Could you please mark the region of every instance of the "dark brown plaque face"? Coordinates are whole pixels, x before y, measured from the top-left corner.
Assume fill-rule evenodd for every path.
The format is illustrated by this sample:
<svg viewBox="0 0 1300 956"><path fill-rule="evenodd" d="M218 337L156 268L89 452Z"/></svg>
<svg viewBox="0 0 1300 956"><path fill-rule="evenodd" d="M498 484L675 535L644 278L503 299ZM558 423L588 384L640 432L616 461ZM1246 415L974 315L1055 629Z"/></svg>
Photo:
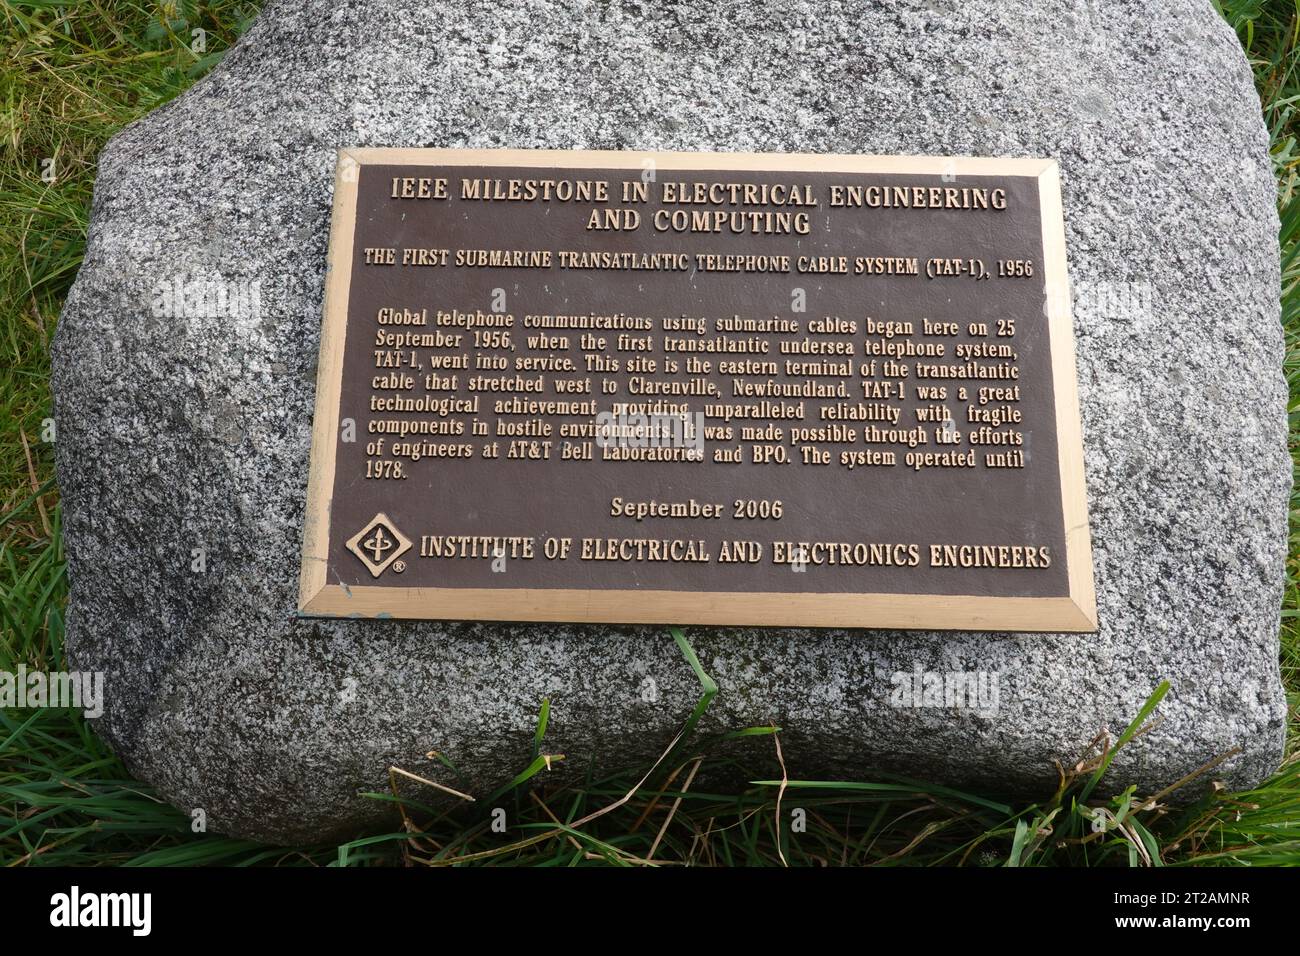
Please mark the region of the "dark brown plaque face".
<svg viewBox="0 0 1300 956"><path fill-rule="evenodd" d="M339 153L299 609L312 615L1067 631L1096 628L1058 174L1053 161L787 155L360 149Z"/></svg>

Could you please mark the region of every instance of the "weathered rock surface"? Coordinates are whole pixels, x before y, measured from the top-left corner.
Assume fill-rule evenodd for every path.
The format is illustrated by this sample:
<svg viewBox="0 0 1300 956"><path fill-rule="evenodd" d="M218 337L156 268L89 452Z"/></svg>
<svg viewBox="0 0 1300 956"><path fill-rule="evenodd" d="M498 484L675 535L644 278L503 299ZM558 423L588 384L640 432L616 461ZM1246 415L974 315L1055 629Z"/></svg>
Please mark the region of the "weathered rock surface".
<svg viewBox="0 0 1300 956"><path fill-rule="evenodd" d="M557 775L656 757L698 696L698 685L666 629L301 620L294 617L335 147L343 146L524 147L1054 156L1062 166L1101 632L1079 636L691 629L692 644L722 688L705 722L714 728L778 721L791 775L853 774L878 765L949 782L1025 791L1055 782L1054 760L1073 763L1100 729L1119 733L1161 679L1173 682L1157 727L1121 753L1108 784L1158 789L1235 747L1213 776L1241 788L1266 777L1281 757L1285 712L1277 661L1290 465L1286 452L1274 189L1257 98L1240 47L1207 0L1172 0L1154 34L1146 3L1006 2L498 2L275 1L219 67L189 93L121 132L102 153L87 255L57 332L54 381L71 587L66 640L73 667L107 671L107 709L97 728L139 776L183 809L204 807L212 829L269 840L304 840L379 825L388 810L358 792L386 789L389 764L445 777L424 755L435 748L452 758L480 793L525 765L540 699L553 700L546 750L568 754ZM890 707L891 674L915 668L998 672L998 713ZM236 307L169 308L159 286L211 281L238 291Z"/></svg>

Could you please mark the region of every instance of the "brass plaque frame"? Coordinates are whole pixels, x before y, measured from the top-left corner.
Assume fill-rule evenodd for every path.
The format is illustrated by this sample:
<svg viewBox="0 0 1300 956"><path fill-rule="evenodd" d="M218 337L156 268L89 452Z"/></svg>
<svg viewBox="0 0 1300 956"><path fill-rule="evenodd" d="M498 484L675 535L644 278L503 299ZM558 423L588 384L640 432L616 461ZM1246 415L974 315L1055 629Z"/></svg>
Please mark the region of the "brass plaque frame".
<svg viewBox="0 0 1300 956"><path fill-rule="evenodd" d="M338 150L304 532L298 612L307 616L340 617L586 622L1054 632L1086 632L1096 630L1096 607L1087 509L1059 171L1055 160L1021 158L923 157L787 154L351 148ZM359 167L371 164L422 167L490 166L640 171L649 159L658 170L881 173L885 174L1029 177L1037 181L1043 236L1043 269L1069 595L1049 597L1011 597L986 595L526 588L423 588L329 583L328 576L331 508L340 420L343 357L354 251Z"/></svg>

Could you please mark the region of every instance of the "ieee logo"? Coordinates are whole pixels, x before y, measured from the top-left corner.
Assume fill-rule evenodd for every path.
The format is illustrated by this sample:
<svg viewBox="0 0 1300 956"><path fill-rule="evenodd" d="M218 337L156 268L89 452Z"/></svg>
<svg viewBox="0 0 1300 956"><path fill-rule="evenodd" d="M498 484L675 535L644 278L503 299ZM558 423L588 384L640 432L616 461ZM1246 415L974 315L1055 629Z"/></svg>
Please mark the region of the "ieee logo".
<svg viewBox="0 0 1300 956"><path fill-rule="evenodd" d="M376 515L363 529L346 542L346 547L363 562L374 578L378 576L395 562L394 571L401 573L405 568L405 563L396 560L412 547L412 541L400 532L383 512Z"/></svg>

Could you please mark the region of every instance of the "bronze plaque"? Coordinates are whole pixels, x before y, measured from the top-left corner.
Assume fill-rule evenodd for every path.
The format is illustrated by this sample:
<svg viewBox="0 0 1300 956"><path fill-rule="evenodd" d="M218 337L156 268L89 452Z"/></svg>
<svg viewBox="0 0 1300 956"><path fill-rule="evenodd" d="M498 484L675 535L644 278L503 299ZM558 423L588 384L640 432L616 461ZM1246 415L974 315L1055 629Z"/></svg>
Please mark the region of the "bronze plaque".
<svg viewBox="0 0 1300 956"><path fill-rule="evenodd" d="M1070 631L1096 629L1058 168L1040 159L406 149L341 150L335 186L299 611L324 616Z"/></svg>

